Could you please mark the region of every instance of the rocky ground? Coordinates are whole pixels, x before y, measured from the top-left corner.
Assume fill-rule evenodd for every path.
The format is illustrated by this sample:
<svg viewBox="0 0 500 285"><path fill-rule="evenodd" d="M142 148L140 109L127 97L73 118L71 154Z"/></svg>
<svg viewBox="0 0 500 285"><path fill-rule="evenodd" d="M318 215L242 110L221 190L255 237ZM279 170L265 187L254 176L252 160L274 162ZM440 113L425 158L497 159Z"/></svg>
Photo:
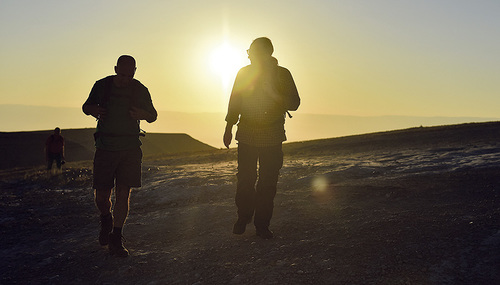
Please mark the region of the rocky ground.
<svg viewBox="0 0 500 285"><path fill-rule="evenodd" d="M48 179L43 171L34 169L5 171L1 172L0 219L0 284L500 284L500 141L473 132L465 141L438 136L424 144L410 138L418 129L407 133L391 135L390 143L382 143L383 136L367 136L285 145L285 164L282 170L271 228L276 236L271 240L260 239L250 224L242 236L232 235L232 225L235 220L234 189L237 152L233 149L187 155L144 159L143 188L132 191L131 210L124 233L131 256L125 259L110 257L105 247L100 247L97 241L98 217L93 204L90 162L69 164L61 175Z"/></svg>

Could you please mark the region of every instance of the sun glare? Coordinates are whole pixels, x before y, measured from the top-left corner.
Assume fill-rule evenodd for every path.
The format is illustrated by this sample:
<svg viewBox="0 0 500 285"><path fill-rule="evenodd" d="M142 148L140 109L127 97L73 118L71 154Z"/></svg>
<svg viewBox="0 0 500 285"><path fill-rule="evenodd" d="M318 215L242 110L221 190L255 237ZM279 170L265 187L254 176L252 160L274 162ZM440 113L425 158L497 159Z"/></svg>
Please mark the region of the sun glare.
<svg viewBox="0 0 500 285"><path fill-rule="evenodd" d="M222 86L225 92L231 88L233 81L239 69L245 65L245 61L246 57L244 51L241 51L234 48L228 43L224 43L214 49L211 55L211 61L210 63L212 71L220 77Z"/></svg>

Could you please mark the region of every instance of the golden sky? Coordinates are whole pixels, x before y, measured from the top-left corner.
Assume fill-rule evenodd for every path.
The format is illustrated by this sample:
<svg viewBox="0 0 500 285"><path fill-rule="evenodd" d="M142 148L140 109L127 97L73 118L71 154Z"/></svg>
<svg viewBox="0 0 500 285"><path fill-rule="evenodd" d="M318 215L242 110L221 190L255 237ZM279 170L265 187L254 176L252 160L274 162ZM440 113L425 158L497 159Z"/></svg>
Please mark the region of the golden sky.
<svg viewBox="0 0 500 285"><path fill-rule="evenodd" d="M247 64L246 50L254 37L267 36L273 41L278 62L291 71L302 99L300 112L314 114L331 114L365 116L385 115L498 117L500 102L500 2L481 0L362 1L358 0L289 1L188 1L119 0L107 1L1 0L0 5L0 61L0 104L19 104L64 107L81 107L95 81L112 73L119 54L131 54L138 60L136 78L148 87L157 110L188 112L225 112L232 82L238 69Z"/></svg>

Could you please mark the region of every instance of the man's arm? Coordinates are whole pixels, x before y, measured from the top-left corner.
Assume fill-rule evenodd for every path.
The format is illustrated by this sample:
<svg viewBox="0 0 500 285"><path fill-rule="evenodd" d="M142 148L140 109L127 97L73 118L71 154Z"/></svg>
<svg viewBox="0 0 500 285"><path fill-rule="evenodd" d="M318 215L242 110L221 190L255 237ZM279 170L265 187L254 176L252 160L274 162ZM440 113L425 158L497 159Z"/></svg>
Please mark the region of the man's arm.
<svg viewBox="0 0 500 285"><path fill-rule="evenodd" d="M102 86L102 81L97 81L93 86L88 98L85 102L82 107L82 111L87 115L91 115L97 119L102 119L106 114L106 109L99 105L99 95L102 91L103 85Z"/></svg>
<svg viewBox="0 0 500 285"><path fill-rule="evenodd" d="M284 106L286 110L290 110L293 111L297 110L300 104L300 98L295 84L292 76L289 70L285 68L282 69L284 80L284 90L285 94L284 99Z"/></svg>
<svg viewBox="0 0 500 285"><path fill-rule="evenodd" d="M232 129L234 125L238 122L240 113L241 105L241 98L240 94L242 90L241 81L242 74L242 70L240 70L237 75L234 83L229 102L228 107L228 111L225 120L227 122L223 138L224 145L229 149L232 139Z"/></svg>
<svg viewBox="0 0 500 285"><path fill-rule="evenodd" d="M153 105L152 101L151 96L148 89L138 81L137 82L139 85L140 90L138 94L141 98L140 102L136 105L130 108L129 113L132 118L136 120L146 120L149 124L157 120L158 113Z"/></svg>
<svg viewBox="0 0 500 285"><path fill-rule="evenodd" d="M157 117L157 112L153 107L151 111L149 111L149 112L143 109L135 107L132 107L130 111L129 112L132 118L136 120L145 120L149 123L156 121Z"/></svg>
<svg viewBox="0 0 500 285"><path fill-rule="evenodd" d="M231 145L232 137L232 130L233 124L232 124L228 122L226 125L226 126L223 138L224 145L229 149L230 143Z"/></svg>
<svg viewBox="0 0 500 285"><path fill-rule="evenodd" d="M87 115L91 115L97 119L102 119L106 114L106 109L102 107L101 107L97 104L90 104L86 102L82 107L83 112Z"/></svg>
<svg viewBox="0 0 500 285"><path fill-rule="evenodd" d="M63 145L62 143L62 149L61 156L62 154L62 159L65 160L65 142L64 137L60 137L62 138Z"/></svg>

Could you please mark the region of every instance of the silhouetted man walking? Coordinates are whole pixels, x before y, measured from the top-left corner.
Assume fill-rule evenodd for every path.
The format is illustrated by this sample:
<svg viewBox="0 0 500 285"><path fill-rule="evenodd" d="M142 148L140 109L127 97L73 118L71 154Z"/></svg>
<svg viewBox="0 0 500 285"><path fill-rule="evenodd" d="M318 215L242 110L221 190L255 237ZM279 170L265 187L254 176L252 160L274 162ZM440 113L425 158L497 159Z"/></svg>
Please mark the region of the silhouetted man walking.
<svg viewBox="0 0 500 285"><path fill-rule="evenodd" d="M157 113L152 103L151 97L147 88L134 78L136 67L135 59L127 54L119 57L115 69L116 75L109 76L96 82L82 108L85 115L91 115L98 120L95 136L95 144L96 148L94 160L93 186L95 190L95 203L100 212L101 228L99 235L99 241L101 245L108 245L110 254L125 257L130 253L122 244L122 229L128 214L131 187L141 187L141 170L142 156L140 136L140 119L152 123L157 119ZM114 186L115 193L115 203L112 211L111 194Z"/></svg>
<svg viewBox="0 0 500 285"><path fill-rule="evenodd" d="M273 238L273 232L269 230L270 221L272 216L279 172L283 164L282 142L286 140L284 126L287 110L296 110L300 104L300 98L291 74L286 68L279 66L277 61L272 55L274 48L269 38L257 38L251 44L247 54L252 64L241 69L238 73L234 84L229 103L224 136L224 144L228 149L232 139L232 126L238 122L236 137L238 141L238 159L237 188L235 200L238 211L238 219L234 225L233 234L244 234L247 224L251 222L253 216L257 235L265 239ZM257 163L259 166L257 176Z"/></svg>
<svg viewBox="0 0 500 285"><path fill-rule="evenodd" d="M47 139L45 148L46 152L47 168L47 172L51 172L54 161L56 162L57 169L60 171L64 162L64 145L65 143L64 138L61 134L61 131L59 127L55 127L53 135L52 133Z"/></svg>

